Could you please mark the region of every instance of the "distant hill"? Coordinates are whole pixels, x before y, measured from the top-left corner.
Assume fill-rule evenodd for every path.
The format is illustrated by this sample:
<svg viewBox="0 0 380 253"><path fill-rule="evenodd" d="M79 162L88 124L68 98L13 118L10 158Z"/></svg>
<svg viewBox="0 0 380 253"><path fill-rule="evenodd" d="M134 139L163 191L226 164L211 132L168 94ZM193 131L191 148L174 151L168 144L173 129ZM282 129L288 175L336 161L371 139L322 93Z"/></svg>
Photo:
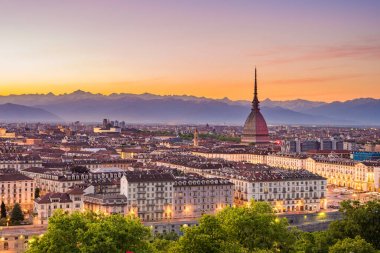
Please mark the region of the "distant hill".
<svg viewBox="0 0 380 253"><path fill-rule="evenodd" d="M0 104L0 121L7 122L56 122L62 120L57 116L43 109L9 103L4 104Z"/></svg>
<svg viewBox="0 0 380 253"><path fill-rule="evenodd" d="M187 123L202 124L206 123L215 124L226 124L243 125L250 109L250 101L232 101L227 98L221 99L213 99L191 96L161 96L147 93L138 95L125 93L108 95L94 94L79 90L73 93L60 95L48 94L35 94L0 96L0 103L11 103L43 109L45 113L50 113L49 119L72 121L78 120L88 122L99 122L103 118L109 118L139 123L167 123L176 124ZM349 125L380 125L380 99L357 99L344 102L337 102L329 103L304 100L276 101L267 99L261 102L262 111L269 124L306 124ZM7 116L0 116L0 119L11 121L12 114Z"/></svg>
<svg viewBox="0 0 380 253"><path fill-rule="evenodd" d="M324 102L319 102L304 100L301 99L284 101L273 101L269 99L265 99L261 104L266 107L280 107L291 110L299 112L303 112L308 109L310 109L321 106L327 104Z"/></svg>
<svg viewBox="0 0 380 253"><path fill-rule="evenodd" d="M341 102L334 102L326 104L316 107L304 110L304 114L305 113L318 116L323 115L337 120L341 120L345 121L348 120L364 125L368 124L371 125L380 125L380 99L363 98Z"/></svg>

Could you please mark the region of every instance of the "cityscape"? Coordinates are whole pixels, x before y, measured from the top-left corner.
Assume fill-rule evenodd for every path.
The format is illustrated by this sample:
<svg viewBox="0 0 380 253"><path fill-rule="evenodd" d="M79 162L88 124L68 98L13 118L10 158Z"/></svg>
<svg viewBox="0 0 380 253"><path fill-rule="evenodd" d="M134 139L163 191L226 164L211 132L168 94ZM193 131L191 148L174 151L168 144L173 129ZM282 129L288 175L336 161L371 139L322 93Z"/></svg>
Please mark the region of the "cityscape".
<svg viewBox="0 0 380 253"><path fill-rule="evenodd" d="M344 252L363 253L380 252L380 68L379 41L380 3L371 0L306 3L301 1L235 2L197 1L193 5L171 1L152 3L133 1L78 1L42 1L46 5L28 2L22 7L12 2L4 3L0 27L4 28L4 59L0 62L0 136L0 185L1 189L0 252L9 253L113 252L140 253L220 253L224 252L259 253L337 253ZM30 34L30 44L16 38L25 38L23 32ZM322 47L329 41L340 45ZM315 52L302 52L316 46ZM299 41L293 38L294 31L298 33ZM239 54L231 48L240 46ZM238 35L240 42L229 38ZM262 24L254 23L260 18L264 19ZM12 15L21 16L17 22ZM326 19L320 17L325 11Z"/></svg>

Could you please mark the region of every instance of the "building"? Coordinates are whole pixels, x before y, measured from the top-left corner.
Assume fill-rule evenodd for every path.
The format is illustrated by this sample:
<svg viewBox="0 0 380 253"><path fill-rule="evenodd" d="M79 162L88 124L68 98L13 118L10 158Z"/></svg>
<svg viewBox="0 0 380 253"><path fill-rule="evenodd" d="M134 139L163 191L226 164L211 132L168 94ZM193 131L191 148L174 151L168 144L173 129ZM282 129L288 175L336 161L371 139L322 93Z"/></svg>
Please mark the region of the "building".
<svg viewBox="0 0 380 253"><path fill-rule="evenodd" d="M20 253L25 252L28 248L28 244L31 239L38 236L42 236L46 231L46 225L38 225L31 226L27 225L25 226L17 226L1 227L0 250L0 252L5 253Z"/></svg>
<svg viewBox="0 0 380 253"><path fill-rule="evenodd" d="M105 128L99 127L94 127L93 131L95 132L93 133L121 133L121 128L116 126L114 127L109 127Z"/></svg>
<svg viewBox="0 0 380 253"><path fill-rule="evenodd" d="M104 168L98 167L98 168L89 170L88 172L78 173L80 172L73 172L68 169L62 168L57 169L37 168L29 168L21 171L21 173L34 179L36 184L36 187L40 189L42 194L49 192L66 192L76 185L80 184L86 180L99 181L112 181L116 179L120 179L124 175L124 170L119 168L106 167Z"/></svg>
<svg viewBox="0 0 380 253"><path fill-rule="evenodd" d="M82 211L83 207L82 200L83 192L72 191L67 193L48 193L41 197L36 199L34 202L34 211L37 215L36 217L35 224L47 224L49 219L57 209L61 209L65 211L70 213L76 211Z"/></svg>
<svg viewBox="0 0 380 253"><path fill-rule="evenodd" d="M272 154L268 154L266 160L266 164L273 167L288 169L296 170L299 169L304 169L305 167L305 160L307 157L306 155L298 154L275 153L274 153Z"/></svg>
<svg viewBox="0 0 380 253"><path fill-rule="evenodd" d="M305 165L307 170L327 178L328 179L328 183L333 185L350 188L360 191L380 191L380 164L375 162L374 163L368 162L356 162L350 159L334 158L306 158Z"/></svg>
<svg viewBox="0 0 380 253"><path fill-rule="evenodd" d="M286 140L282 142L281 149L283 152L290 153L305 153L310 151L321 150L325 151L329 150L331 151L342 150L344 149L344 145L343 141L330 138L332 139L315 139L309 140L311 139L305 140L296 139L294 140Z"/></svg>
<svg viewBox="0 0 380 253"><path fill-rule="evenodd" d="M359 149L359 145L354 141L343 141L343 150L356 151L360 150Z"/></svg>
<svg viewBox="0 0 380 253"><path fill-rule="evenodd" d="M107 119L103 119L103 125L100 127L94 127L93 129L94 133L121 133L121 129L122 130L120 127L116 125L114 121L110 121Z"/></svg>
<svg viewBox="0 0 380 253"><path fill-rule="evenodd" d="M353 159L356 161L376 160L379 160L380 162L380 152L354 152L353 155Z"/></svg>
<svg viewBox="0 0 380 253"><path fill-rule="evenodd" d="M237 149L226 149L224 148L222 149L195 151L192 152L193 155L199 156L211 159L223 159L228 161L243 162L247 162L255 164L266 164L267 162L267 156L268 152L264 151L257 150Z"/></svg>
<svg viewBox="0 0 380 253"><path fill-rule="evenodd" d="M26 168L35 167L42 167L42 159L37 155L21 155L7 154L4 154L0 155L0 169L10 169L21 170Z"/></svg>
<svg viewBox="0 0 380 253"><path fill-rule="evenodd" d="M96 212L101 212L107 214L117 214L126 215L128 210L127 205L127 199L125 195L117 194L87 194L83 196L83 201L84 209Z"/></svg>
<svg viewBox="0 0 380 253"><path fill-rule="evenodd" d="M0 179L1 199L7 207L12 207L15 203L19 203L21 207L24 211L33 209L33 205L35 186L33 179L24 175L18 173L12 172L14 173L0 174Z"/></svg>
<svg viewBox="0 0 380 253"><path fill-rule="evenodd" d="M319 155L313 158L302 154L290 154L278 153L263 155L264 157L260 159L263 164L269 165L274 167L295 170L304 169L321 176L327 178L329 184L351 188L360 191L380 191L380 162L376 161L368 161L368 159L365 152L359 152L356 159L365 158L366 161L357 161L350 159L339 157L339 154L326 156ZM248 162L256 164L257 159L247 159L248 157L252 158L256 157L247 153L235 154L232 153L228 154L222 153L199 152L193 152L194 155L210 158L222 158L230 161L243 162ZM179 168L185 167L182 165L175 165ZM193 169L193 172L200 172Z"/></svg>
<svg viewBox="0 0 380 253"><path fill-rule="evenodd" d="M137 172L135 173L128 173L121 178L120 188L120 192L126 196L128 200L128 213L137 216L144 221L152 221L164 219L169 219L173 217L172 204L174 189L174 183L175 179L173 175L169 173L159 173Z"/></svg>
<svg viewBox="0 0 380 253"><path fill-rule="evenodd" d="M254 167L236 164L234 168L225 168L219 171L213 171L212 175L229 179L234 185L234 200L235 204L240 205L245 204L252 200L269 202L274 208L276 212L312 211L314 212L327 208L326 193L327 187L327 183L326 179L322 177L305 170L287 170L279 169L263 165L255 165Z"/></svg>
<svg viewBox="0 0 380 253"><path fill-rule="evenodd" d="M365 150L363 151L370 152L380 152L380 144L374 143L366 143L364 147Z"/></svg>
<svg viewBox="0 0 380 253"><path fill-rule="evenodd" d="M255 67L255 76L254 97L252 103L251 111L248 117L245 122L242 136L241 141L244 143L265 144L269 143L269 134L267 125L265 120L263 116L260 111L259 104L257 89L257 73Z"/></svg>
<svg viewBox="0 0 380 253"><path fill-rule="evenodd" d="M198 218L205 214L214 214L218 211L226 207L229 207L233 205L233 184L227 179L214 178L194 177L189 178L187 177L175 179L174 187L173 206L172 210L173 214L173 218L183 219L186 218Z"/></svg>
<svg viewBox="0 0 380 253"><path fill-rule="evenodd" d="M326 208L326 192L327 181L324 177L317 175L302 168L305 159L290 158L283 156L274 157L284 166L293 166L298 169L283 169L261 164L254 164L238 162L233 162L214 159L206 159L202 158L198 159L187 156L180 157L172 156L157 161L157 165L178 169L186 173L196 173L207 178L220 178L227 179L234 184L234 203L238 205L244 205L252 199L259 201L268 201L278 212L301 211L318 211Z"/></svg>
<svg viewBox="0 0 380 253"><path fill-rule="evenodd" d="M16 137L16 133L12 132L8 132L7 129L3 128L0 128L0 138L14 138Z"/></svg>

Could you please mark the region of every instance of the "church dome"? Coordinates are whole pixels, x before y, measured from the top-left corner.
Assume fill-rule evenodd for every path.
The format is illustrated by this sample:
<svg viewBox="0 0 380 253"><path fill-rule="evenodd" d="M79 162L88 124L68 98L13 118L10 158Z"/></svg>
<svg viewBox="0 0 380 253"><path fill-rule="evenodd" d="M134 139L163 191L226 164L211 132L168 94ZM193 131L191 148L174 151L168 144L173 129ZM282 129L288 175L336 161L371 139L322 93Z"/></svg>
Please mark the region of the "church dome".
<svg viewBox="0 0 380 253"><path fill-rule="evenodd" d="M263 116L259 110L251 110L251 111L245 122L243 132L243 136L242 140L243 142L254 143L268 143L269 141L269 137L268 128L265 120Z"/></svg>

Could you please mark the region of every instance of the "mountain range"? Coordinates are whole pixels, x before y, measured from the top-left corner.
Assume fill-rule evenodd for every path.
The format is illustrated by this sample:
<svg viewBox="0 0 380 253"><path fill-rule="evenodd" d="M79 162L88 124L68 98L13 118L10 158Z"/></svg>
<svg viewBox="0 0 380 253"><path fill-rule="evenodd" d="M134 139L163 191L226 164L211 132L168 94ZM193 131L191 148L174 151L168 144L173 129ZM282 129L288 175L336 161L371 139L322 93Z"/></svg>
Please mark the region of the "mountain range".
<svg viewBox="0 0 380 253"><path fill-rule="evenodd" d="M190 96L161 96L147 93L138 95L125 93L105 95L86 92L79 90L69 94L55 95L51 93L45 94L33 94L0 96L0 120L10 122L51 122L68 121L99 122L104 118L116 119L132 123L139 123L202 124L206 123L215 124L225 124L242 125L250 110L250 101L233 101L226 98L218 99ZM304 100L274 101L267 99L261 102L262 113L269 124L293 124L316 125L380 125L380 99L366 98L362 98L341 102L333 102L329 103Z"/></svg>

